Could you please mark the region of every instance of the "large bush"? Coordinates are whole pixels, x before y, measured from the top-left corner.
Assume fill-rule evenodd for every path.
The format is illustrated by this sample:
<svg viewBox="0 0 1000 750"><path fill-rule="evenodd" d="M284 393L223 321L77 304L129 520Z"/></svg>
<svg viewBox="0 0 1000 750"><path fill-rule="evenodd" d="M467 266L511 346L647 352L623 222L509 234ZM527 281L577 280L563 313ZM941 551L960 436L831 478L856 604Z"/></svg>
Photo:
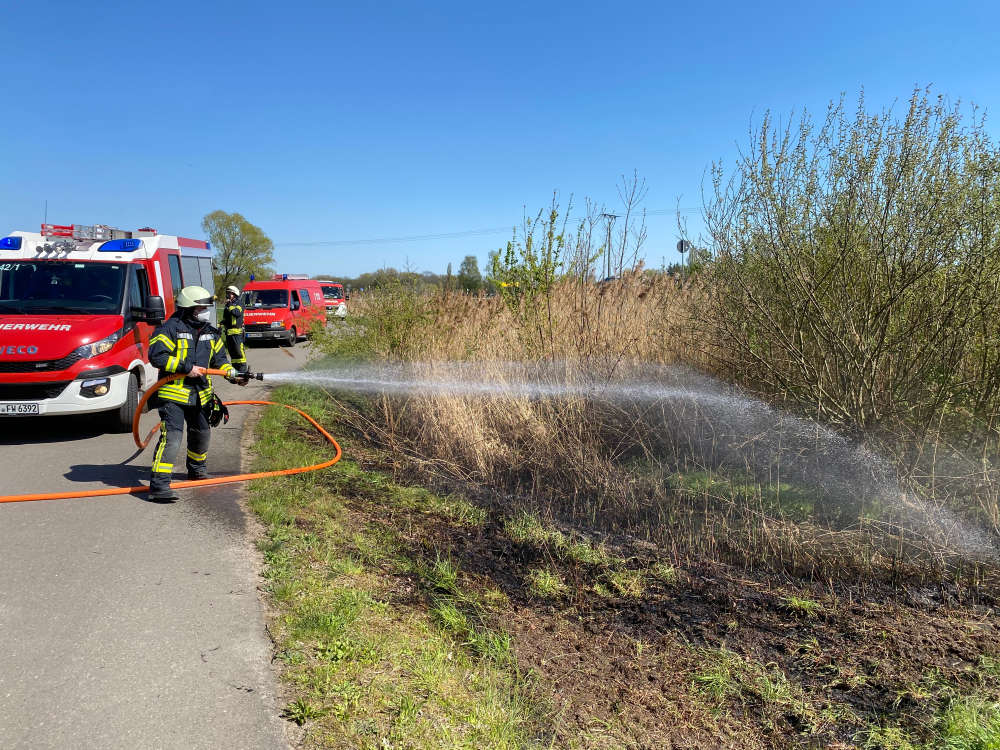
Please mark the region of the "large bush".
<svg viewBox="0 0 1000 750"><path fill-rule="evenodd" d="M919 438L928 430L951 427L963 430L993 428L1000 400L1000 348L998 344L1000 264L1000 158L975 111L964 119L958 106L916 90L902 118L890 111L868 112L862 96L852 117L841 102L832 104L818 129L807 115L782 131L766 116L730 175L716 165L705 217L714 248L711 330L714 356L724 375L774 400L790 402L823 420L857 432L912 432Z"/></svg>

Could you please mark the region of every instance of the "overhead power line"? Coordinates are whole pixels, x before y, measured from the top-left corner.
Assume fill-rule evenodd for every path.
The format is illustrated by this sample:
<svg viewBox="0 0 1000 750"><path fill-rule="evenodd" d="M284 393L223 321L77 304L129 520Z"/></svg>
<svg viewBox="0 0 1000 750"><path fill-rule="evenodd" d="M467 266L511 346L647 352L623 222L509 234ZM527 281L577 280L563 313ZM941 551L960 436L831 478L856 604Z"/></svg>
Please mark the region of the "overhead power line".
<svg viewBox="0 0 1000 750"><path fill-rule="evenodd" d="M397 237L371 238L348 240L324 240L300 242L276 242L275 245L288 246L318 246L323 245L330 246L341 245L374 244L393 243L454 238L493 234L512 231L511 226L493 228L461 231L457 232Z"/></svg>
<svg viewBox="0 0 1000 750"><path fill-rule="evenodd" d="M274 245L284 247L343 246L377 244L387 244L481 236L510 232L514 229L514 224L502 227L466 230L454 232L406 236L354 239L341 239L302 241L276 241ZM645 211L646 216L662 215L675 213L678 209L656 209ZM681 213L689 213L700 211L700 208L688 207L679 209Z"/></svg>

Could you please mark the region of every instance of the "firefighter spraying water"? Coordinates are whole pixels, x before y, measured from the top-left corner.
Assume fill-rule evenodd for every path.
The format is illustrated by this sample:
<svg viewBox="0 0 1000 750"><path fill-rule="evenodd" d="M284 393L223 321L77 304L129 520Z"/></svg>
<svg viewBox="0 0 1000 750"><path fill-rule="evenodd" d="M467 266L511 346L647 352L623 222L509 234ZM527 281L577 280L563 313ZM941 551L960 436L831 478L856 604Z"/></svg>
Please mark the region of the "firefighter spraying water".
<svg viewBox="0 0 1000 750"><path fill-rule="evenodd" d="M228 360L222 333L208 322L215 296L204 287L188 286L181 290L176 300L177 311L163 324L156 329L150 340L149 362L159 369L160 378L181 373L188 377L165 384L158 390L156 398L161 420L161 433L152 459L149 499L161 502L175 501L178 495L170 487L175 458L180 446L182 429L187 423L187 442L186 465L188 480L208 479L206 464L212 426L228 420L228 411L214 391L208 369L218 369L232 382L245 386L250 378L246 372L238 372Z"/></svg>

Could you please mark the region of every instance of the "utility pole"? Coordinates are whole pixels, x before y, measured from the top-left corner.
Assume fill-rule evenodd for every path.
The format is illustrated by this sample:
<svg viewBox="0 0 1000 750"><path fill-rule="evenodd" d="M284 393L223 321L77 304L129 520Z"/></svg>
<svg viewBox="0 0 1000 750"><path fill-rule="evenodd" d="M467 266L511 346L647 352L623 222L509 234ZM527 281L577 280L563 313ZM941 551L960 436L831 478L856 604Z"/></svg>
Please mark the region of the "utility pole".
<svg viewBox="0 0 1000 750"><path fill-rule="evenodd" d="M609 213L600 214L607 220L607 238L605 248L604 257L602 263L602 274L601 281L611 276L611 269L612 263L611 254L611 232L614 221L619 216Z"/></svg>

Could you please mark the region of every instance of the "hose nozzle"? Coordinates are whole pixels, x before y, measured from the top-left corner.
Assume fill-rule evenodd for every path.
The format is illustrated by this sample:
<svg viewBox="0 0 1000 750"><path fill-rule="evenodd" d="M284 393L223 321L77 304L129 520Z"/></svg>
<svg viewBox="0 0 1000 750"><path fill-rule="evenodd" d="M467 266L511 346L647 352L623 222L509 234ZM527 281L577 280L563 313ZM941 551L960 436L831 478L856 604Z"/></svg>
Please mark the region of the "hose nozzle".
<svg viewBox="0 0 1000 750"><path fill-rule="evenodd" d="M247 374L250 379L256 379L262 381L265 374L260 372L255 373L249 372Z"/></svg>

